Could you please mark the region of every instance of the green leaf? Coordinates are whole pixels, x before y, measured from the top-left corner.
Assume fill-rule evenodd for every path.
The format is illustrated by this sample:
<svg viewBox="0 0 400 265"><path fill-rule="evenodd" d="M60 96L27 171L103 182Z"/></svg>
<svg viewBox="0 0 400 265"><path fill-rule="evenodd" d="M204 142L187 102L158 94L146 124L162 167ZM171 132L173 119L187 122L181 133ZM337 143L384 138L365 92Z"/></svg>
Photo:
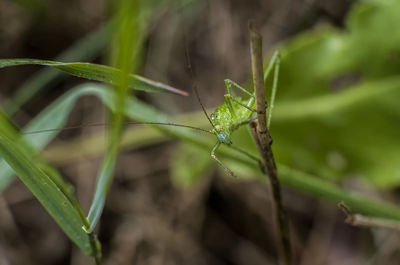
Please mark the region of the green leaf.
<svg viewBox="0 0 400 265"><path fill-rule="evenodd" d="M4 115L0 112L0 155L11 167L17 174L22 181L29 189L58 224L62 229L83 252L90 255L92 252L88 234L81 228L85 225L80 217L78 212L57 185L39 168L35 165L32 148L21 139L9 123Z"/></svg>
<svg viewBox="0 0 400 265"><path fill-rule="evenodd" d="M21 65L38 65L49 66L70 74L76 76L88 79L102 82L114 85L116 86L115 77L123 75L121 71L115 68L109 66L89 63L73 62L62 62L34 59L0 59L0 68ZM183 91L162 83L151 80L137 75L129 74L127 77L129 88L150 92L167 92L185 96L188 94Z"/></svg>
<svg viewBox="0 0 400 265"><path fill-rule="evenodd" d="M65 124L69 114L77 99L89 92L85 90L76 89L78 90L73 90L65 94L64 96L57 100L37 116L27 125L23 131L24 133L53 128L62 128ZM28 134L24 135L25 140L34 148L37 150L42 150L60 131L51 131L40 133ZM13 178L13 172L5 161L0 161L0 191L7 187Z"/></svg>

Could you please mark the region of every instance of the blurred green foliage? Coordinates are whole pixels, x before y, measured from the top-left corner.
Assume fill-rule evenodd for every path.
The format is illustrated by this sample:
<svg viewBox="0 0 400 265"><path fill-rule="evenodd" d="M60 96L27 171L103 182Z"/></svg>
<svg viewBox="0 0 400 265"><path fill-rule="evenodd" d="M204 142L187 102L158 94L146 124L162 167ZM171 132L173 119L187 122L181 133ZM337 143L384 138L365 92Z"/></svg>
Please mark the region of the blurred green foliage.
<svg viewBox="0 0 400 265"><path fill-rule="evenodd" d="M400 128L400 106L397 99L400 95L400 32L396 30L400 25L400 1L384 0L386 1L368 1L355 4L346 21L346 28L339 30L327 26L319 28L296 37L281 47L283 57L278 102L287 107L292 103L298 109L290 108L290 110L299 114L313 102L317 103L308 115L280 121L279 112L283 108L277 108L272 130L276 144L274 148L279 161L292 167L334 179L355 175L366 178L379 187L389 188L400 184L399 144ZM341 105L329 111L323 109L335 105Z"/></svg>

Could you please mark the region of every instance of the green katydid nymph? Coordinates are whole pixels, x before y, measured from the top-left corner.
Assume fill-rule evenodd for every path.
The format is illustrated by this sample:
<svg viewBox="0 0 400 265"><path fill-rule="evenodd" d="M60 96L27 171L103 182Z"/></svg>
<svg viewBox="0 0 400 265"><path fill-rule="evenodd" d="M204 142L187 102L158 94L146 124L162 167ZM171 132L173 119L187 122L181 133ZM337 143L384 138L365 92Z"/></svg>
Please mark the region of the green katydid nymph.
<svg viewBox="0 0 400 265"><path fill-rule="evenodd" d="M249 123L257 118L255 107L255 95L251 93L236 83L229 79L225 79L225 83L227 92L224 96L225 102L222 104L209 116L201 102L196 87L194 86L196 96L204 112L213 128L210 132L216 136L218 141L214 146L211 152L211 157L222 167L223 167L228 174L234 176L233 172L227 167L223 163L215 154L221 144L223 144L232 147L231 134L241 126ZM264 75L264 81L268 78L270 72L275 67L274 75L272 84L271 103L268 119L268 124L270 123L271 113L276 93L279 70L280 58L278 52L275 52L272 57ZM233 92L232 87L233 86L237 88L244 93L249 96L249 99L244 100L240 97L236 97ZM246 155L252 159L259 161L258 159L244 151L241 150L235 147L235 149Z"/></svg>

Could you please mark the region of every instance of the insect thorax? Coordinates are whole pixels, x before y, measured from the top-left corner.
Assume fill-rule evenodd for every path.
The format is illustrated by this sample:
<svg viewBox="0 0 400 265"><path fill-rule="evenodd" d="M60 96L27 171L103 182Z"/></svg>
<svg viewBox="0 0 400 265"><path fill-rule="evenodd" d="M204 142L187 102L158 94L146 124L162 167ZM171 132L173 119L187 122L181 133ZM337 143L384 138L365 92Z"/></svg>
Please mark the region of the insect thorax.
<svg viewBox="0 0 400 265"><path fill-rule="evenodd" d="M214 132L220 142L229 145L232 143L230 138L230 134L236 129L237 129L239 124L241 124L245 121L248 120L252 113L249 110L238 104L234 103L234 108L235 114L233 116L225 102L219 106L210 117L213 123L214 127ZM242 100L239 98L236 99L240 100L243 104L247 104L247 101Z"/></svg>
<svg viewBox="0 0 400 265"><path fill-rule="evenodd" d="M216 126L222 126L225 130L229 130L230 133L237 128L237 124L240 124L244 122L249 119L252 114L252 112L240 105L233 102L234 109L235 115L232 115L226 103L220 105L211 115L211 119L215 127ZM247 106L248 101L242 99L238 97L236 99Z"/></svg>

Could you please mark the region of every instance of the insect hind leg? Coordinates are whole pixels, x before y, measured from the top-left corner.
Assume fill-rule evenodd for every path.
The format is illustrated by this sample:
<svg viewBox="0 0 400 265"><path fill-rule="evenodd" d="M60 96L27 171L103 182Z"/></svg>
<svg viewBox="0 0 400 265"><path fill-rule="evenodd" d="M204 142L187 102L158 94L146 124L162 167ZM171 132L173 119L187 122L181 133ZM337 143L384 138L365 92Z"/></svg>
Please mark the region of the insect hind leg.
<svg viewBox="0 0 400 265"><path fill-rule="evenodd" d="M226 89L227 87L228 94L234 95L232 89L232 85L236 87L246 94L250 96L250 97L254 97L254 94L251 93L241 86L235 82L229 79L225 79L224 81L225 83Z"/></svg>
<svg viewBox="0 0 400 265"><path fill-rule="evenodd" d="M272 56L271 60L270 60L267 68L264 73L264 82L266 81L270 74L274 66L274 65L278 65L278 69L279 68L280 60L280 55L279 51L275 51Z"/></svg>
<svg viewBox="0 0 400 265"><path fill-rule="evenodd" d="M280 65L280 55L279 51L275 51L265 72L264 77L264 82L265 82L273 68L274 66L274 70L272 84L271 96L270 103L270 107L268 113L267 122L267 126L269 129L270 125L272 116L272 109L274 108L274 104L276 95L277 88L279 75Z"/></svg>
<svg viewBox="0 0 400 265"><path fill-rule="evenodd" d="M255 109L250 107L251 103L255 100L255 96L244 88L235 82L230 79L226 79L224 80L227 90L228 94L226 96L225 94L225 99L228 97L234 102L240 105L253 112L257 112L256 111ZM250 96L250 100L248 104L244 104L236 99L233 92L232 87L232 85L238 88L243 92L249 96Z"/></svg>
<svg viewBox="0 0 400 265"><path fill-rule="evenodd" d="M228 107L229 112L231 113L232 117L236 117L236 114L232 104L233 99L232 95L228 94L225 94L224 97L225 102Z"/></svg>
<svg viewBox="0 0 400 265"><path fill-rule="evenodd" d="M249 107L248 105L244 104L235 98L230 95L225 95L225 97L229 97L231 100L232 101L251 111L252 112L256 112L256 109Z"/></svg>
<svg viewBox="0 0 400 265"><path fill-rule="evenodd" d="M224 169L230 176L235 177L234 173L228 168L216 157L215 153L218 148L222 144L218 141L213 148L211 152L211 158L213 158L223 169L224 167Z"/></svg>

